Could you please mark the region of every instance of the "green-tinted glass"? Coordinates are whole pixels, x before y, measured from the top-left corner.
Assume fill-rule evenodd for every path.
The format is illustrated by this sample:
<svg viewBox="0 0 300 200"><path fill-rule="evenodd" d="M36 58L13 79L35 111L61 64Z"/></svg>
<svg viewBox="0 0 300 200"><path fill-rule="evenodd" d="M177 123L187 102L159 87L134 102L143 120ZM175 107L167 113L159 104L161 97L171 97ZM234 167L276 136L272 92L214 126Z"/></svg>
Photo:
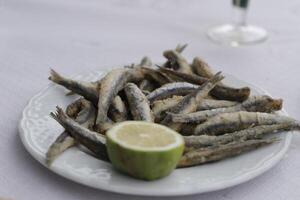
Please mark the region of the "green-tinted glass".
<svg viewBox="0 0 300 200"><path fill-rule="evenodd" d="M249 0L232 0L234 6L237 6L243 8L247 8Z"/></svg>

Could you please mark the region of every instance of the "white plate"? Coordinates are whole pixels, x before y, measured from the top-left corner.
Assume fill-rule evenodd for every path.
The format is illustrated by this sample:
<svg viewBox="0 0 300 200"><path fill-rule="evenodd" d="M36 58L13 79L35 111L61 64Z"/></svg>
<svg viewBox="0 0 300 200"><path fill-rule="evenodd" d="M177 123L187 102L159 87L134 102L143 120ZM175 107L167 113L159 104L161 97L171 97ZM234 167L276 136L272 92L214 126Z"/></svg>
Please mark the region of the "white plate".
<svg viewBox="0 0 300 200"><path fill-rule="evenodd" d="M159 180L149 182L135 179L122 174L114 170L110 164L100 161L76 148L69 149L58 158L49 169L58 174L79 183L99 189L120 193L137 195L162 196L168 196L183 195L207 192L222 189L245 182L261 174L269 169L277 163L284 155L287 150L291 140L292 133L282 133L278 135L282 140L278 143L232 158L217 162L189 168L181 169L177 169L169 176ZM49 116L50 111L54 111L56 105L64 107L78 97L65 96L66 90L59 86L52 84L51 84L32 98L24 110L22 116L19 126L20 136L24 145L30 154L42 164L45 165L45 154L49 146L64 129ZM250 86L252 90L252 95L265 94L263 90L237 79L227 74L224 82L234 86ZM78 76L77 78L83 80L93 80L97 79L101 76L101 72L94 72L84 76Z"/></svg>

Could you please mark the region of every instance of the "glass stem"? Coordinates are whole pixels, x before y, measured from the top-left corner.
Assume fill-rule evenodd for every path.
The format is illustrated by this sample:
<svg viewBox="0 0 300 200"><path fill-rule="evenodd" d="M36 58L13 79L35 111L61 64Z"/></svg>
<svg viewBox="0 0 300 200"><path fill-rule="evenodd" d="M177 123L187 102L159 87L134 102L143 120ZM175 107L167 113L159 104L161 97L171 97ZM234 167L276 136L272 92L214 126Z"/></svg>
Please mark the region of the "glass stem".
<svg viewBox="0 0 300 200"><path fill-rule="evenodd" d="M245 26L247 21L246 16L247 18L247 14L248 0L232 0L233 2L233 21L236 26Z"/></svg>

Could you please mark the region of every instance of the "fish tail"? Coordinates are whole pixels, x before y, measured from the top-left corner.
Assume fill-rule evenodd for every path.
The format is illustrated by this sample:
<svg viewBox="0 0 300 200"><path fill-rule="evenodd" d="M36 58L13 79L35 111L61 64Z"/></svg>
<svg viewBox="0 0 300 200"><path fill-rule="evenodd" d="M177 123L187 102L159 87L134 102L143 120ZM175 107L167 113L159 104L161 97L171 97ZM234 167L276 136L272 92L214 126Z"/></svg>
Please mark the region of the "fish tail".
<svg viewBox="0 0 300 200"><path fill-rule="evenodd" d="M75 92L71 91L68 92L64 95L68 96L71 96L77 94Z"/></svg>
<svg viewBox="0 0 300 200"><path fill-rule="evenodd" d="M216 73L209 81L210 82L213 84L215 84L219 82L225 78L222 74L222 72L220 71Z"/></svg>
<svg viewBox="0 0 300 200"><path fill-rule="evenodd" d="M176 52L181 53L185 50L188 45L187 43L182 45L180 44L178 44L175 49Z"/></svg>
<svg viewBox="0 0 300 200"><path fill-rule="evenodd" d="M52 112L51 111L50 116L54 119L60 124L63 126L64 126L64 122L67 118L66 114L64 113L63 109L58 106L56 106L56 112Z"/></svg>
<svg viewBox="0 0 300 200"><path fill-rule="evenodd" d="M150 58L146 56L144 57L143 57L140 63L141 66L152 66L152 62Z"/></svg>
<svg viewBox="0 0 300 200"><path fill-rule="evenodd" d="M57 139L55 141L49 148L46 154L46 160L45 160L48 167L50 167L53 161L61 154L67 149L75 145L75 140L71 137L70 137L68 132L64 131L63 133L59 135Z"/></svg>
<svg viewBox="0 0 300 200"><path fill-rule="evenodd" d="M63 79L63 77L58 73L54 70L52 69L50 69L50 77L49 75L48 79L56 83L60 83Z"/></svg>

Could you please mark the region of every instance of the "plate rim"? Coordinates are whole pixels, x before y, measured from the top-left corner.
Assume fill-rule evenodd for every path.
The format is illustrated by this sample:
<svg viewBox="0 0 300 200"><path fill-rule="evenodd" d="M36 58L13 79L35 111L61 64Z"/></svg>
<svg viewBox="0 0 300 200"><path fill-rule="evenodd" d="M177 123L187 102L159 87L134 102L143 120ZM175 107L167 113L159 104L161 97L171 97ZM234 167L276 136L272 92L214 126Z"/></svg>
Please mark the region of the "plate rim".
<svg viewBox="0 0 300 200"><path fill-rule="evenodd" d="M203 187L201 189L197 188L190 189L190 188L183 191L173 191L170 195L170 191L164 192L163 190L158 193L149 192L145 191L139 192L138 190L132 189L120 190L120 187L118 186L109 185L109 187L102 186L100 185L96 186L85 182L81 179L76 179L75 177L69 176L62 170L59 168L55 168L47 167L41 156L30 147L29 143L26 142L25 131L22 126L25 118L25 111L30 108L30 106L35 99L40 95L47 90L52 87L56 87L56 85L52 83L48 83L48 85L43 88L30 98L28 102L25 106L22 112L18 125L19 136L27 152L36 160L43 166L49 170L65 178L86 186L100 190L121 194L143 196L163 196L167 197L199 194L206 193L223 189L239 185L239 184L247 182L261 175L276 165L284 156L288 150L291 143L293 134L291 133L294 131L289 131L285 136L283 147L273 156L264 161L260 166L253 170L251 170L232 179L220 182L211 186ZM247 83L249 87L261 92L269 95L269 93L263 89L254 84L242 80L231 74L224 73L225 76L229 76L239 81ZM95 70L94 72L102 73L101 75L105 74L108 70ZM284 115L288 115L285 109L280 110ZM90 71L85 74L80 75L87 75Z"/></svg>

